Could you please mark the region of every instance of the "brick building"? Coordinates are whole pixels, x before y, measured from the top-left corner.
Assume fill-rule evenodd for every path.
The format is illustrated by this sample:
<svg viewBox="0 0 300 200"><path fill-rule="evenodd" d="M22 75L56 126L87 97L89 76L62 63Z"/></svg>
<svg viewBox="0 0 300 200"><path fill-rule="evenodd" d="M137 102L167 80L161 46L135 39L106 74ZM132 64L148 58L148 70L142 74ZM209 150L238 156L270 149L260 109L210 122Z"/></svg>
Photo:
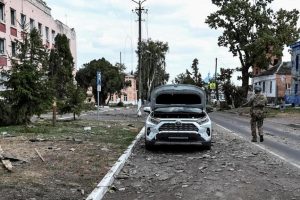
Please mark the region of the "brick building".
<svg viewBox="0 0 300 200"><path fill-rule="evenodd" d="M125 81L129 81L131 82L131 86L126 88L122 89L120 98L117 94L112 95L109 104L116 104L120 102L121 101L125 104L129 104L136 105L137 103L137 95L136 80L134 76L135 75L126 75L125 77Z"/></svg>
<svg viewBox="0 0 300 200"><path fill-rule="evenodd" d="M253 80L252 78L253 87L253 89L255 85L260 85L262 89L262 93L267 97L269 103L276 103L274 104L280 103L280 101L284 99L285 95L289 90L290 92L292 78L291 77L291 72L292 66L291 62L282 62L281 60L274 65L270 65L267 70L259 70L259 74L254 72Z"/></svg>
<svg viewBox="0 0 300 200"><path fill-rule="evenodd" d="M36 28L40 32L43 42L46 47L50 49L55 47L54 39L57 34L65 34L69 38L69 42L72 55L74 59L75 69L77 65L76 40L76 34L74 29L69 27L58 20L54 20L51 14L51 10L44 1L40 0L0 0L0 71L8 69L11 67L11 63L10 58L16 56L16 42L22 40L22 36L24 33L24 29L29 32L31 29ZM0 88L1 91L1 85Z"/></svg>

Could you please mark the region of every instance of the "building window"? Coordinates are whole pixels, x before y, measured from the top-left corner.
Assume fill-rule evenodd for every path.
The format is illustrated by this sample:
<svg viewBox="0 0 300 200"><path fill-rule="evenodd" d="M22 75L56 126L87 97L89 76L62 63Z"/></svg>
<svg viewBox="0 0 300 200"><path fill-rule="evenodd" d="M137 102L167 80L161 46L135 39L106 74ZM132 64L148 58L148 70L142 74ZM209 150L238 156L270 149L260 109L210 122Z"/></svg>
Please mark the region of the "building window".
<svg viewBox="0 0 300 200"><path fill-rule="evenodd" d="M32 19L30 19L30 30L33 30L35 27L35 21Z"/></svg>
<svg viewBox="0 0 300 200"><path fill-rule="evenodd" d="M46 40L49 40L49 28L47 27L45 27Z"/></svg>
<svg viewBox="0 0 300 200"><path fill-rule="evenodd" d="M127 94L124 94L123 101L127 102L128 98L127 99Z"/></svg>
<svg viewBox="0 0 300 200"><path fill-rule="evenodd" d="M16 24L16 11L15 10L11 8L10 13L11 11L11 25L15 26Z"/></svg>
<svg viewBox="0 0 300 200"><path fill-rule="evenodd" d="M12 52L12 56L15 57L16 57L16 42L13 42L12 40L11 44Z"/></svg>
<svg viewBox="0 0 300 200"><path fill-rule="evenodd" d="M4 54L5 48L4 49L5 45L5 40L2 38L0 38L0 54Z"/></svg>
<svg viewBox="0 0 300 200"><path fill-rule="evenodd" d="M262 91L265 92L265 82L263 82Z"/></svg>
<svg viewBox="0 0 300 200"><path fill-rule="evenodd" d="M38 23L38 30L41 37L42 35L42 24L40 23Z"/></svg>
<svg viewBox="0 0 300 200"><path fill-rule="evenodd" d="M273 90L272 86L273 88L272 83L274 82L270 81L270 93L272 93L272 88Z"/></svg>
<svg viewBox="0 0 300 200"><path fill-rule="evenodd" d="M2 3L0 3L0 21L4 22L4 13L5 9L4 8L4 4Z"/></svg>
<svg viewBox="0 0 300 200"><path fill-rule="evenodd" d="M25 15L21 13L21 21L20 25L22 29L25 29L26 21L26 15Z"/></svg>
<svg viewBox="0 0 300 200"><path fill-rule="evenodd" d="M297 55L296 58L296 71L298 71L299 67L299 55Z"/></svg>
<svg viewBox="0 0 300 200"><path fill-rule="evenodd" d="M51 34L52 34L51 38L52 36L52 42L54 45L55 41L55 31L53 29Z"/></svg>

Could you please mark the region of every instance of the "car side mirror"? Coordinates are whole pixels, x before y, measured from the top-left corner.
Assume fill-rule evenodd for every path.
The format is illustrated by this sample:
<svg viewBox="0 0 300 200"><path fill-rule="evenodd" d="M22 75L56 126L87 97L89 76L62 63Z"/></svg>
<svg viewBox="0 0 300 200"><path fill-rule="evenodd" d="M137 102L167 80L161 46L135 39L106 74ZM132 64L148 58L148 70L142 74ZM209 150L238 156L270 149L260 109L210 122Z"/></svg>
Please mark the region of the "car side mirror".
<svg viewBox="0 0 300 200"><path fill-rule="evenodd" d="M151 112L151 108L149 107L145 107L143 108L144 112L149 113Z"/></svg>

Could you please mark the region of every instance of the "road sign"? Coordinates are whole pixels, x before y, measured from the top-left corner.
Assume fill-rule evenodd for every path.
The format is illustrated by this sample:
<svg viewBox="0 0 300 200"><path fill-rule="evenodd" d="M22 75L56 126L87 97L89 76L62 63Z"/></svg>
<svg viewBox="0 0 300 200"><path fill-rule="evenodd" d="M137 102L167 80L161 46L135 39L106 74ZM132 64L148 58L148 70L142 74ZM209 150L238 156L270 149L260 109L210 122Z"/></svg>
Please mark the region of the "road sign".
<svg viewBox="0 0 300 200"><path fill-rule="evenodd" d="M97 71L96 78L97 91L100 92L101 92L101 72Z"/></svg>

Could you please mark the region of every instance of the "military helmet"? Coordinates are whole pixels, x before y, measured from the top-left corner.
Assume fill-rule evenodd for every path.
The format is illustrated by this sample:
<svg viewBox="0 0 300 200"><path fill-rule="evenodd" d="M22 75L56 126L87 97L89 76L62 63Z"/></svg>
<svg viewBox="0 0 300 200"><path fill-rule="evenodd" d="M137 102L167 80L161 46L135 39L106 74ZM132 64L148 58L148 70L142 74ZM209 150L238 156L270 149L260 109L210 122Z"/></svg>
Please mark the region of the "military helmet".
<svg viewBox="0 0 300 200"><path fill-rule="evenodd" d="M257 84L254 88L254 91L257 92L261 92L261 87L258 85Z"/></svg>

